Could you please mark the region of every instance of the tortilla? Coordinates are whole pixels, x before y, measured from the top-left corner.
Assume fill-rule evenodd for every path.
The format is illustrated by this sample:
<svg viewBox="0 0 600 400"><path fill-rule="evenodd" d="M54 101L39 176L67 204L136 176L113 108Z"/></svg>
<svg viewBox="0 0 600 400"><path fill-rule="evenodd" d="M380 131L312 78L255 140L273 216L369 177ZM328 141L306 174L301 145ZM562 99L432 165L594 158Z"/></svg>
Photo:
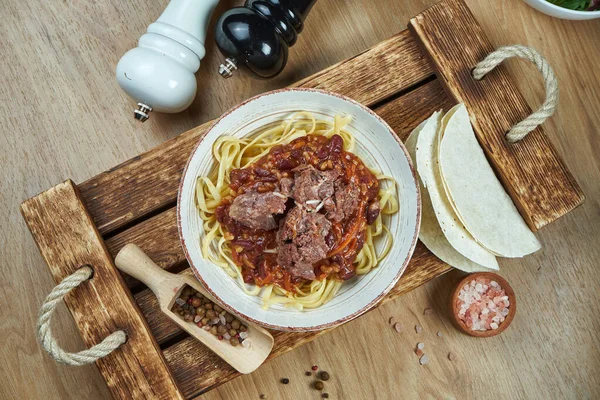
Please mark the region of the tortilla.
<svg viewBox="0 0 600 400"><path fill-rule="evenodd" d="M422 214L419 238L428 249L437 257L451 266L469 273L488 270L486 268L466 258L452 247L444 235L436 218L429 193L419 178L419 183L422 201L421 210ZM405 143L408 152L416 165L416 147L419 133L425 125L427 121L425 121L412 131Z"/></svg>
<svg viewBox="0 0 600 400"><path fill-rule="evenodd" d="M479 245L462 224L451 205L443 187L438 162L438 139L440 124L440 112L436 112L427 120L418 134L416 150L416 166L424 186L428 191L430 200L441 230L452 247L466 258L481 266L497 270L499 267L495 256Z"/></svg>
<svg viewBox="0 0 600 400"><path fill-rule="evenodd" d="M475 136L466 108L462 103L450 110L439 148L439 167L447 195L453 205L459 218L475 240L491 253L504 257L521 257L536 251L542 247L523 219L509 196L496 176Z"/></svg>

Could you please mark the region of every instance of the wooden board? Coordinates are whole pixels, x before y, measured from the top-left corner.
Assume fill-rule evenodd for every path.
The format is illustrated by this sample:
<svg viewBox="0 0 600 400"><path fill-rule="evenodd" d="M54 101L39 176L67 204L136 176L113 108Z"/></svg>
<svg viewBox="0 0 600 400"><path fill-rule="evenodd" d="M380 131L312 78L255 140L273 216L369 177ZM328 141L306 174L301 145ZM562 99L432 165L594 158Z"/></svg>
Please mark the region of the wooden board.
<svg viewBox="0 0 600 400"><path fill-rule="evenodd" d="M118 349L97 362L113 395L120 398L183 399L160 351L121 276L115 268L99 234L81 201L75 185L71 181L67 181L23 203L21 209L30 230L57 283L84 265L90 266L94 271L93 277L65 297L65 302L80 329L85 343L90 347L100 342L111 333L117 330L126 330L128 341Z"/></svg>
<svg viewBox="0 0 600 400"><path fill-rule="evenodd" d="M94 285L104 285L95 291L94 302L75 292L67 303L87 344L97 343L108 331L94 332L98 327L126 326L114 323L113 296L130 309L128 329L129 342L118 351L123 367L102 360L97 364L115 397L126 398L145 390L144 382L157 382L156 391L172 398L180 396L192 398L236 376L234 371L206 348L190 338L158 312L156 299L143 285L125 276L125 286L105 252L114 256L125 243L135 242L163 268L176 272L191 273L179 245L175 217L176 194L183 168L194 145L210 124L208 122L77 186L80 194L73 187L68 204L62 204L55 193L66 189L62 186L52 189L23 204L23 213L57 282L72 271L76 264L59 262L89 256L88 242L82 242L79 231L73 229L57 232L59 223L79 214L81 229L95 234L94 250L103 253L103 270L96 272L112 277L110 281L94 280ZM486 95L467 85L459 98L451 81L452 74L472 68L473 60L456 55L456 61L450 63L446 53L460 53L467 49L483 57L489 44L462 1L446 0L410 22L414 33L404 31L364 52L299 82L296 86L315 87L336 91L351 97L371 107L391 125L402 139L420 122L434 111L451 107L457 99L464 99L480 125L476 126L480 142L498 145L496 138L505 129L485 108ZM523 186L509 191L525 216L529 220L550 222L567 212L583 200L580 190L566 169L560 169L562 175L549 174L544 180L518 183ZM389 301L450 269L419 243L410 264L401 280L384 300ZM275 345L271 359L328 332L315 333L274 333ZM541 130L535 133L544 140L529 140L521 144L522 154L547 155L546 162L563 165ZM506 151L501 162L496 159L496 148L490 147L485 150L506 185L511 175L502 171L516 171L522 160ZM508 76L502 72L485 77L491 87L509 88L517 98L521 98ZM542 197L556 186L555 179L566 179L572 185L562 185L563 193L548 198ZM514 117L523 111L521 102L503 104L505 112ZM96 325L80 316L97 307L104 307L107 311L94 316ZM146 347L154 362L139 364L139 350ZM455 19L464 18L469 27L456 27ZM437 30L446 34L439 37L425 33ZM452 36L452 46L440 44L447 41ZM479 35L479 40L472 40L471 35ZM429 49L444 49L444 54ZM88 211L91 218L81 218ZM132 297L140 310L133 306ZM485 125L494 129L481 129ZM436 80L434 69L439 73Z"/></svg>
<svg viewBox="0 0 600 400"><path fill-rule="evenodd" d="M462 0L448 0L437 4L411 20L409 26L430 59L447 92L458 102L465 103L471 115L476 134L493 167L513 201L532 230L537 230L582 204L584 200L583 192L558 155L540 125L519 143L509 143L504 136L511 127L533 113L503 67L496 68L480 81L473 79L471 72L474 66L495 48L489 41Z"/></svg>

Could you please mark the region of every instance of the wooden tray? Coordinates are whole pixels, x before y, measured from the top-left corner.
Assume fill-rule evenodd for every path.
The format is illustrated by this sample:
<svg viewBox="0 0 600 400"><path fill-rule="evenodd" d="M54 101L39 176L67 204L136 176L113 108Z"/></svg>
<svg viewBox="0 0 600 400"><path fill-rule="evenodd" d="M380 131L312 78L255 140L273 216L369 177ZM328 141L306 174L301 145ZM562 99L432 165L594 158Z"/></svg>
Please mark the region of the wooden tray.
<svg viewBox="0 0 600 400"><path fill-rule="evenodd" d="M194 145L209 126L208 122L79 185L68 180L22 203L22 213L57 283L84 264L92 266L95 275L65 299L87 346L94 345L116 329L124 329L128 335L128 342L97 364L115 398L193 398L237 376L236 372L201 344L191 338L163 316L152 293L138 282L117 272L112 259L122 246L129 242L136 243L162 267L171 271L191 273L179 243L175 207L177 190L184 165ZM517 145L504 140L504 132L532 112L502 66L476 82L469 74L474 65L494 49L462 0L446 0L434 6L411 20L406 30L352 58L335 65L300 82L296 86L327 89L346 95L372 108L390 124L403 140L424 119L436 110L449 108L458 101L464 102L475 119L476 134L497 173L530 227L536 230L564 215L583 202L583 194L540 127ZM419 243L412 260L401 280L382 302L388 302L451 269ZM311 333L273 333L275 340L272 359L329 331Z"/></svg>

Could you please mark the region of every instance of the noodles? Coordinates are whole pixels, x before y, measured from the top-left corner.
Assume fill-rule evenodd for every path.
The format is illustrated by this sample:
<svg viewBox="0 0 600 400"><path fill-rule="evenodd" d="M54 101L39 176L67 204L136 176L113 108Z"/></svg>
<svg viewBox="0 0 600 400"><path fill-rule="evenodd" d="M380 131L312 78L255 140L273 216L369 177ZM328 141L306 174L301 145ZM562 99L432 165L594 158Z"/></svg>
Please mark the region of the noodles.
<svg viewBox="0 0 600 400"><path fill-rule="evenodd" d="M230 136L223 136L216 140L213 146L213 155L216 161L216 166L207 177L198 177L196 187L196 205L203 224L204 235L201 239L201 249L204 257L225 270L227 274L234 278L247 294L261 297L265 309L276 303L301 310L318 307L328 302L340 291L343 281L328 276L320 280L314 280L292 285L288 280L285 285L266 282L263 286L245 283L241 269L234 260L246 264L248 268L257 268L243 256L240 261L239 250L233 251L231 241L235 238L217 220L217 209L224 199L236 195L231 186L231 170L247 167L266 156L275 146L288 144L294 140L309 135L319 135L329 139L338 134L343 140L343 150L352 153L355 149L356 142L354 136L343 129L352 119L348 116L335 116L333 122L318 120L309 112L298 112L289 119L275 126L269 127L249 137L241 138ZM383 175L380 171L370 169L373 175L372 182L379 181L379 193L380 213L371 225L366 225L364 218L354 218L354 224L344 237L344 241L334 248L327 256L346 251L350 242L357 249L355 232L360 232L366 228L363 246L356 256L354 263L358 275L368 274L388 253L392 245L392 236L384 223L384 219L398 211L399 207L396 192L396 182L392 177ZM384 248L378 253L375 243L382 240L385 244ZM265 254L273 255L274 249L264 250ZM315 200L308 200L314 202L318 212L323 203L317 205Z"/></svg>

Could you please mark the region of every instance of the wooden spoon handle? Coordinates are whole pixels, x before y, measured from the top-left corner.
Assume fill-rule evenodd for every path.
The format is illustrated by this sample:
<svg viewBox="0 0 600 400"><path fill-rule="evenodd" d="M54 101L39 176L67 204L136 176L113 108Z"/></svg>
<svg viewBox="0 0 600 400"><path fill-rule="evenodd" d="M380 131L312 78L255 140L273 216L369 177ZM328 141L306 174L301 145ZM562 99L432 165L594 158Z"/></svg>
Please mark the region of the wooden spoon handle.
<svg viewBox="0 0 600 400"><path fill-rule="evenodd" d="M145 284L158 296L160 285L167 279L171 278L173 275L162 269L157 265L135 244L128 244L120 250L115 259L115 264L119 270L139 280Z"/></svg>

